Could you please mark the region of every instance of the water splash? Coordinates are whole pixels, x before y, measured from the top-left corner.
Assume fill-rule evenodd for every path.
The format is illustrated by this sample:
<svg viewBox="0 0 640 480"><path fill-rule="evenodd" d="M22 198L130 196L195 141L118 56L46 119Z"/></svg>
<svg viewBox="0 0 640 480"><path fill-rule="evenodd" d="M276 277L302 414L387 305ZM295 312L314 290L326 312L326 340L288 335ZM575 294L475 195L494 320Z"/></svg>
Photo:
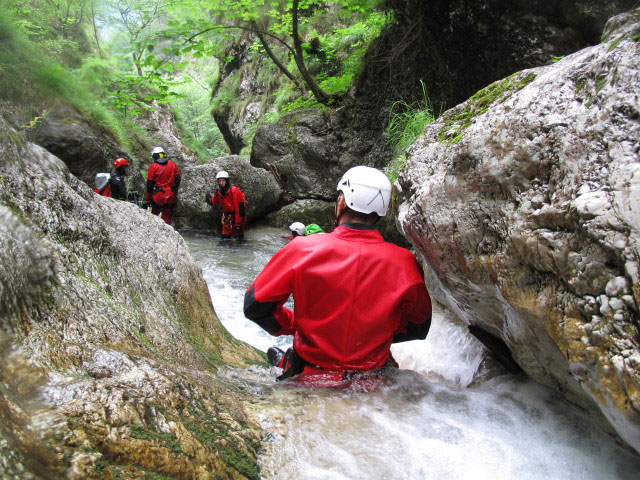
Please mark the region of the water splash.
<svg viewBox="0 0 640 480"><path fill-rule="evenodd" d="M465 326L445 312L436 311L427 340L394 345L392 351L402 368L387 386L370 393L347 390L303 388L275 382L276 371L257 367L244 370L226 369L220 372L256 394L259 414L267 436L260 463L263 478L286 479L506 479L640 479L640 459L617 445L592 419L552 391L525 378L502 375L479 385L472 383L484 356L483 348L467 331ZM263 350L275 343L284 346L291 344L291 337L275 339L244 318L241 307L244 291L273 254L286 243L281 237L284 231L268 227L249 229L247 245L235 247L219 245L216 238L190 233L184 235L194 259L202 266L216 312L229 331L237 337Z"/></svg>

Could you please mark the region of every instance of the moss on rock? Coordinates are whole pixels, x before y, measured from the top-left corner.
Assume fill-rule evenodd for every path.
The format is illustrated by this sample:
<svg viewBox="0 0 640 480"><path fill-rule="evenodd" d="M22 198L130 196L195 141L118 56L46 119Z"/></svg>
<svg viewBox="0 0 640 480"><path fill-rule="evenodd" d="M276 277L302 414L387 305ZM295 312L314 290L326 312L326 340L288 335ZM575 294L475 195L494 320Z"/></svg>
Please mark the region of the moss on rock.
<svg viewBox="0 0 640 480"><path fill-rule="evenodd" d="M532 72L517 72L502 80L495 82L479 91L463 104L444 114L441 121L443 125L437 135L437 139L441 142L446 142L454 144L458 142L462 137L466 128L473 124L475 117L482 115L487 112L492 104L497 101L502 102L506 101L512 94L524 88L536 78L536 74Z"/></svg>

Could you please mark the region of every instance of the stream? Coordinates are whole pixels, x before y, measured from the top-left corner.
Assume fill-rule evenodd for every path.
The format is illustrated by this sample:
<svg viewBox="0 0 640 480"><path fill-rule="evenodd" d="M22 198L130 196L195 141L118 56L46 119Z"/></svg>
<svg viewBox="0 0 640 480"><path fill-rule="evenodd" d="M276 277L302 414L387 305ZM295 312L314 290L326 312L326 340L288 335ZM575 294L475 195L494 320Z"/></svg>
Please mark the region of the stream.
<svg viewBox="0 0 640 480"><path fill-rule="evenodd" d="M434 311L432 326L426 340L394 345L392 351L401 368L386 386L375 392L296 387L275 383L276 369L253 367L245 370L227 369L220 374L241 382L261 400L259 415L267 436L259 462L263 478L272 479L553 479L640 479L640 458L623 449L583 411L567 402L554 392L522 376L500 375L479 384L471 382L483 358L482 347L457 321L444 312ZM223 245L210 233L182 231L194 259L202 268L217 315L232 335L264 351L271 345L290 346L293 337L272 337L244 317L242 310L244 292L273 254L285 245L287 230L261 226L248 229L246 243L237 246L234 241Z"/></svg>

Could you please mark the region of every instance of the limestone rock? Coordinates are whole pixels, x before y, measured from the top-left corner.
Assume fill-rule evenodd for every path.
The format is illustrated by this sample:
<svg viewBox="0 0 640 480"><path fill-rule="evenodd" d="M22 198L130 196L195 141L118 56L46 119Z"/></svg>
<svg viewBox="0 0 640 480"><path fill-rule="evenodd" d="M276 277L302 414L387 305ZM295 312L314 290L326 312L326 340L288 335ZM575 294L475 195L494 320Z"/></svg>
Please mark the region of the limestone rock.
<svg viewBox="0 0 640 480"><path fill-rule="evenodd" d="M268 214L265 218L265 223L277 227L287 228L294 222L301 222L306 225L312 223L319 225L326 233L333 229L335 218L335 202L330 202L319 200L298 200L291 204L285 206L279 210Z"/></svg>
<svg viewBox="0 0 640 480"><path fill-rule="evenodd" d="M220 229L220 206L213 206L205 202L205 196L216 189L216 173L221 170L227 171L230 175L231 183L238 186L245 195L247 207L247 219L251 222L263 217L267 212L275 209L279 202L281 193L280 187L272 175L265 170L253 167L246 158L234 155L212 159L211 163L187 168L182 171L182 178L179 193L179 201L175 211L174 224L177 228Z"/></svg>
<svg viewBox="0 0 640 480"><path fill-rule="evenodd" d="M329 201L335 201L337 183L345 171L356 165L382 166L389 153L384 145L378 145L379 135L356 121L357 112L342 111L340 114L332 116L318 109L307 109L293 112L284 116L278 123L264 125L258 129L254 138L251 155L251 165L273 171L281 179L283 188L297 199L313 199Z"/></svg>
<svg viewBox="0 0 640 480"><path fill-rule="evenodd" d="M197 155L186 146L180 138L175 126L175 119L168 105L154 102L153 108L147 111L143 110L135 119L136 123L143 127L149 135L154 143L148 150L143 158L151 160L150 152L153 147L160 146L164 149L168 157L177 163L180 167L185 168L197 164Z"/></svg>
<svg viewBox="0 0 640 480"><path fill-rule="evenodd" d="M216 318L200 268L194 263L182 238L160 219L130 203L99 196L71 173L62 161L40 147L28 142L0 118L0 245L5 253L0 270L0 417L0 477L61 478L66 471L70 478L107 477L136 478L152 472L180 478L202 477L202 472L221 472L226 476L257 478L255 458L260 433L256 422L245 414L241 395L214 374L223 364L242 366L263 361L261 353L232 338Z"/></svg>
<svg viewBox="0 0 640 480"><path fill-rule="evenodd" d="M611 20L605 43L579 51L550 66L524 71L492 84L430 124L407 153L408 161L399 183L401 188L400 224L427 264L429 289L437 299L451 307L466 323L477 325L504 340L523 369L534 378L563 392L569 399L603 414L626 442L640 452L640 367L633 352L638 352L638 305L640 301L640 168L639 159L640 9Z"/></svg>
<svg viewBox="0 0 640 480"><path fill-rule="evenodd" d="M120 147L115 139L111 138L107 133L92 126L83 115L70 105L57 103L45 114L35 136L35 142L65 162L71 173L89 185L93 185L95 174L99 172L111 172L113 167L113 161L120 157L130 158L129 154ZM135 173L131 170L131 174Z"/></svg>

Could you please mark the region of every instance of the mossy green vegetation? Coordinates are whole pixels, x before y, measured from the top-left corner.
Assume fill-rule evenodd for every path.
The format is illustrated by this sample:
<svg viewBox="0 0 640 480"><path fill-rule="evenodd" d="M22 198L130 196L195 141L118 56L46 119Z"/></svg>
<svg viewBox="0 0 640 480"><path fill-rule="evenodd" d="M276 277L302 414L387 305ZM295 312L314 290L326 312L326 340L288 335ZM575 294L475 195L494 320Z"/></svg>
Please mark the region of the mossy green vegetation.
<svg viewBox="0 0 640 480"><path fill-rule="evenodd" d="M392 183L396 181L402 169L406 166L407 162L407 158L404 156L397 156L391 160L387 165L384 170L386 175Z"/></svg>
<svg viewBox="0 0 640 480"><path fill-rule="evenodd" d="M175 453L182 454L184 453L180 447L180 444L175 433L162 433L157 431L153 426L145 427L138 425L129 425L129 434L132 438L139 439L156 443L170 450Z"/></svg>
<svg viewBox="0 0 640 480"><path fill-rule="evenodd" d="M619 44L624 38L622 35L616 38L610 43L607 51L610 52L612 52Z"/></svg>
<svg viewBox="0 0 640 480"><path fill-rule="evenodd" d="M213 413L206 407L202 399L197 398L188 404L186 409L181 412L179 419L188 430L192 432L201 443L220 455L223 461L238 472L248 478L257 480L259 476L259 471L256 461L257 451L259 443L247 440L234 434L226 423L222 420L219 412Z"/></svg>
<svg viewBox="0 0 640 480"><path fill-rule="evenodd" d="M390 120L386 130L389 135L388 143L393 147L396 152L406 150L424 130L425 126L434 120L434 115L432 106L428 96L425 84L421 82L423 94L423 100L409 104L403 101L396 101L391 107L389 112Z"/></svg>
<svg viewBox="0 0 640 480"><path fill-rule="evenodd" d="M536 78L536 74L532 72L525 73L521 72L517 72L502 80L495 82L479 91L471 97L466 103L463 109L457 108L450 112L445 113L443 117L443 126L438 133L437 138L440 142L446 142L454 144L460 140L464 134L464 130L471 125L476 117L487 112L491 105L496 101L503 102L507 100L512 94L524 88Z"/></svg>

